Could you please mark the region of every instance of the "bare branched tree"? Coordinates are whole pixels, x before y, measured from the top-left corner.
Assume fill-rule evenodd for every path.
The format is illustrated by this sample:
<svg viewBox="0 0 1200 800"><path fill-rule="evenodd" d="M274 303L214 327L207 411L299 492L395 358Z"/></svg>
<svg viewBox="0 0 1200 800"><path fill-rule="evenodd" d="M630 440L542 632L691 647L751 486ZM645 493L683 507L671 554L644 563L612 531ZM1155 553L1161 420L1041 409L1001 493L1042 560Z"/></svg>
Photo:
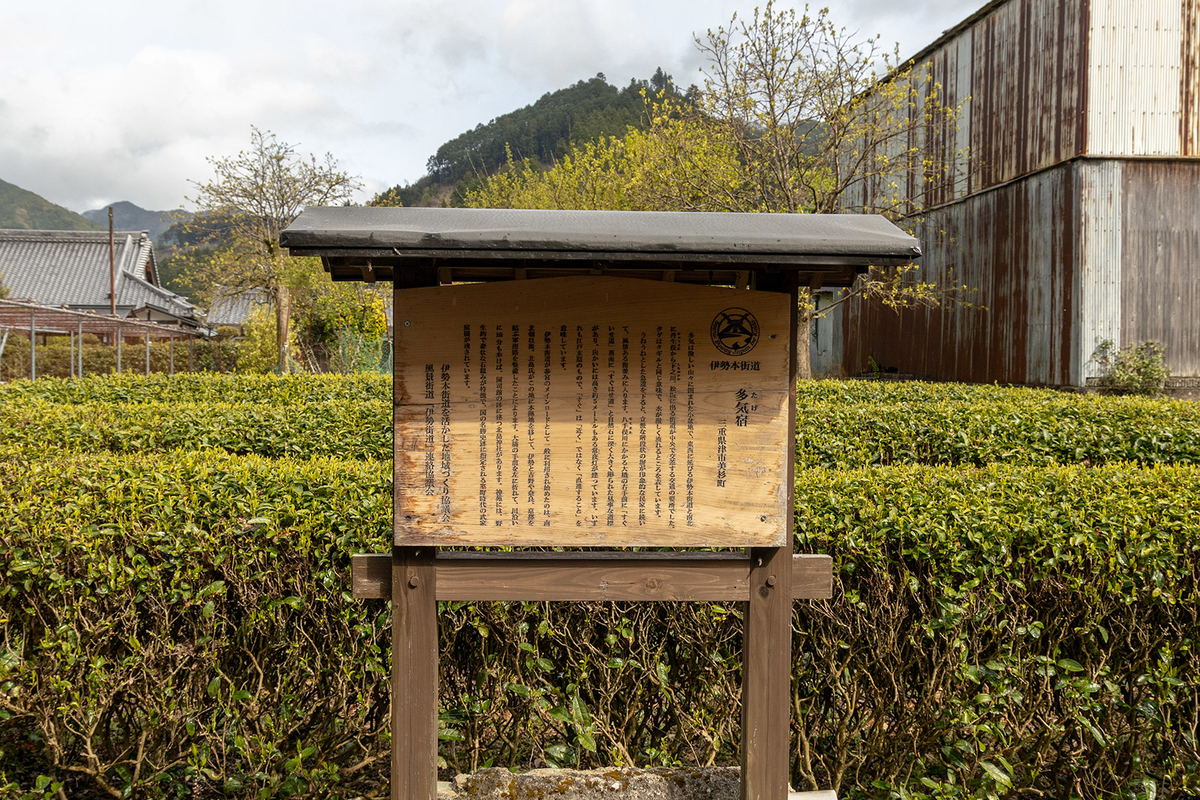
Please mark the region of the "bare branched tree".
<svg viewBox="0 0 1200 800"><path fill-rule="evenodd" d="M279 244L279 235L306 207L346 203L359 185L357 178L341 170L336 160L328 153L319 161L315 155L300 156L293 145L278 140L275 134L252 127L250 148L232 157L207 158L215 177L207 182L193 182L198 194L190 199L200 214L226 223L234 241L211 265L226 292L239 293L259 288L267 291L275 307L280 370L287 372L290 325L289 273L293 264Z"/></svg>
<svg viewBox="0 0 1200 800"><path fill-rule="evenodd" d="M882 214L896 220L911 212L912 197L901 191L865 193L862 186L915 173L929 178L956 168L957 158L938 164L924 145L929 131L954 126L958 109L945 105L928 69L917 64L898 65L897 53L884 51L875 37L856 42L854 35L830 21L828 8L816 12L776 11L770 1L747 20L734 15L730 23L695 40L706 61L699 114L736 146L743 171L743 211L836 213L850 211Z"/></svg>

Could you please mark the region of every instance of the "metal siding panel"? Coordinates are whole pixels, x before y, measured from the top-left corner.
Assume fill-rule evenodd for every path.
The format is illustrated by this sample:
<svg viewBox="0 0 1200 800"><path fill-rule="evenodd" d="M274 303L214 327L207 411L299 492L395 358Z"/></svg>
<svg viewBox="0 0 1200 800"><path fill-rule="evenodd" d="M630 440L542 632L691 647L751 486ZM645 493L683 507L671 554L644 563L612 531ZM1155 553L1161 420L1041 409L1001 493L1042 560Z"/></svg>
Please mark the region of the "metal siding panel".
<svg viewBox="0 0 1200 800"><path fill-rule="evenodd" d="M1080 228L1081 256L1079 308L1080 320L1076 371L1072 375L1073 385L1083 385L1086 379L1100 374L1097 365L1090 361L1097 345L1105 339L1110 339L1119 347L1122 343L1121 316L1122 247L1122 200L1121 181L1122 161L1087 161L1079 163L1080 189Z"/></svg>
<svg viewBox="0 0 1200 800"><path fill-rule="evenodd" d="M1094 155L1146 155L1175 156L1181 153L1181 65L1184 49L1183 23L1186 17L1185 6L1178 0L1142 0L1133 4L1125 0L1092 0L1092 13L1089 33L1088 106L1088 153Z"/></svg>
<svg viewBox="0 0 1200 800"><path fill-rule="evenodd" d="M843 327L842 310L845 306L838 304L814 321L810 351L813 377L840 377L843 358ZM818 292L815 297L816 309L820 311L835 303L841 295L842 290Z"/></svg>
<svg viewBox="0 0 1200 800"><path fill-rule="evenodd" d="M1086 13L1087 0L1011 0L974 23L971 111L972 190L978 191L1077 156L1083 149L1078 123L1084 105L1082 73L1086 57L1086 39L1081 33L1080 17Z"/></svg>
<svg viewBox="0 0 1200 800"><path fill-rule="evenodd" d="M1071 381L1071 342L1074 335L1077 210L1073 164L1066 164L928 213L918 230L926 251L921 272L923 280L945 282L949 278L977 289L970 299L976 308L948 305L933 309L911 309L898 312L857 299L849 303L843 318L843 370L852 376L867 371L871 359L882 368L939 380L1065 385Z"/></svg>
<svg viewBox="0 0 1200 800"><path fill-rule="evenodd" d="M959 199L966 196L972 189L970 179L971 172L969 159L971 143L972 119L972 105L970 100L972 89L972 57L974 33L973 29L968 29L955 40L956 52L955 60L956 64L955 84L956 96L962 103L960 114L956 127L954 145L957 154L961 154L956 160L954 198Z"/></svg>
<svg viewBox="0 0 1200 800"><path fill-rule="evenodd" d="M1181 48L1180 95L1180 151L1183 156L1200 156L1200 0L1183 0Z"/></svg>
<svg viewBox="0 0 1200 800"><path fill-rule="evenodd" d="M944 167L945 171L927 176L918 176L911 187L913 198L918 202L918 208L943 204L965 196L969 172L971 72L970 67L972 32L969 27L930 54L925 62L929 70L929 84L937 87L940 104L947 108L960 110L958 117L950 121L927 120L920 139L911 143L924 145L926 154L932 163ZM928 93L921 91L922 99Z"/></svg>
<svg viewBox="0 0 1200 800"><path fill-rule="evenodd" d="M1121 322L1125 344L1137 344L1154 339L1164 345L1167 364L1176 376L1200 376L1200 189L1200 162L1125 162L1122 183L1124 193L1122 251Z"/></svg>

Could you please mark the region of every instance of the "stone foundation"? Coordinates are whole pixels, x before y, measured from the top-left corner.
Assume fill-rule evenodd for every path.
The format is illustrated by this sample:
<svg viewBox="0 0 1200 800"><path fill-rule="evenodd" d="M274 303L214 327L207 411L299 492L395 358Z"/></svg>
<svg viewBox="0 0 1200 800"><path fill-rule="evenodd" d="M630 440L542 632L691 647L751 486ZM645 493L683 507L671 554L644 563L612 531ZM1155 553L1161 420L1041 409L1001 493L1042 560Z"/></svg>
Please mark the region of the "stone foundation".
<svg viewBox="0 0 1200 800"><path fill-rule="evenodd" d="M735 767L630 769L614 767L587 771L563 769L541 769L515 774L504 768L487 768L469 775L459 775L451 782L439 783L438 800L619 800L739 800L739 769ZM789 793L790 800L836 800L836 792Z"/></svg>

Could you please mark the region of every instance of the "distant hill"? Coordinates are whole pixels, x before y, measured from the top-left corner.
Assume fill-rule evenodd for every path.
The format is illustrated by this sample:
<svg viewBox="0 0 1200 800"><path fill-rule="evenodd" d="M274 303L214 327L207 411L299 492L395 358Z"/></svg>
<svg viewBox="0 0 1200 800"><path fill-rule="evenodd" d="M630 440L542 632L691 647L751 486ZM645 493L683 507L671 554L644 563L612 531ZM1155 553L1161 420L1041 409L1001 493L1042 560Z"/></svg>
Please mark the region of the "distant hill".
<svg viewBox="0 0 1200 800"><path fill-rule="evenodd" d="M572 145L603 137L623 135L629 127L641 128L645 125L642 89L652 94L662 90L679 95L670 77L659 68L649 81L633 79L623 90L610 85L603 74L544 95L534 103L481 124L443 144L427 162L428 174L413 184L395 186L377 196L371 204L417 206L461 204L465 190L474 183L497 172L506 163L508 150L517 160L528 158L547 166L567 153Z"/></svg>
<svg viewBox="0 0 1200 800"><path fill-rule="evenodd" d="M182 209L170 211L152 211L144 209L128 201L120 201L112 204L115 230L142 230L149 231L152 240L157 240L174 223L190 219L192 214ZM83 212L82 216L106 228L108 224L108 206L102 208Z"/></svg>
<svg viewBox="0 0 1200 800"><path fill-rule="evenodd" d="M48 201L36 194L4 181L0 179L0 229L52 230L102 230L101 226L78 214Z"/></svg>

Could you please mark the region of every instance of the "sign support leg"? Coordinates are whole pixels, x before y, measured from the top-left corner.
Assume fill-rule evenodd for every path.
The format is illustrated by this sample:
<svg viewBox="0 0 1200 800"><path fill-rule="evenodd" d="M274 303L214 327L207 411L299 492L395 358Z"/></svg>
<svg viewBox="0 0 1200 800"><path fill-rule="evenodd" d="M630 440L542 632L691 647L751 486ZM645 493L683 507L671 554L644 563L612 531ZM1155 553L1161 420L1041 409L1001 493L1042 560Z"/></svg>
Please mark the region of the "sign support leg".
<svg viewBox="0 0 1200 800"><path fill-rule="evenodd" d="M753 548L751 552L750 581L750 598L746 605L743 653L741 786L741 800L786 800L789 778L791 629L792 593L791 548Z"/></svg>
<svg viewBox="0 0 1200 800"><path fill-rule="evenodd" d="M391 726L392 732L391 800L436 800L437 778L438 643L434 548L394 547L392 553L392 671Z"/></svg>
<svg viewBox="0 0 1200 800"><path fill-rule="evenodd" d="M786 800L790 774L791 632L793 586L792 561L794 457L786 459L787 510L783 518L786 546L778 548L751 548L750 592L744 615L742 712L741 800ZM808 336L799 336L798 283L796 274L761 281L759 289L787 292L790 298L789 409L788 455L795 453L796 386L799 359L809 359Z"/></svg>

